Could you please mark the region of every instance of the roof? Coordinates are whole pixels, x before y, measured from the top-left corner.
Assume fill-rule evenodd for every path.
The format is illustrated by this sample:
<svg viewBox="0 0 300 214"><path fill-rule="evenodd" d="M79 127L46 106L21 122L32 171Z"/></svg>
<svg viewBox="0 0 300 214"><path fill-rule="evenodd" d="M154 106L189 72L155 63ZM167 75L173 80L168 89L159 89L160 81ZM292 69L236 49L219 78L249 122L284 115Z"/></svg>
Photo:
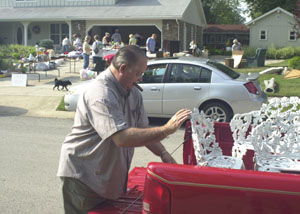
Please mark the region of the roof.
<svg viewBox="0 0 300 214"><path fill-rule="evenodd" d="M131 20L142 19L146 20L153 19L151 20L172 19L182 19L184 13L193 0L176 0L176 4L173 0L121 0L115 5L108 5L89 7L52 7L18 8L14 8L10 7L6 8L0 8L0 21L31 21L36 20L40 21L77 20Z"/></svg>
<svg viewBox="0 0 300 214"><path fill-rule="evenodd" d="M206 28L205 27L204 32L240 32L244 33L249 31L249 27L245 25L224 25L208 24Z"/></svg>
<svg viewBox="0 0 300 214"><path fill-rule="evenodd" d="M246 23L246 25L249 25L258 21L275 12L280 12L284 13L289 16L294 17L293 14L287 11L280 7L277 7L272 10L258 17L257 18Z"/></svg>

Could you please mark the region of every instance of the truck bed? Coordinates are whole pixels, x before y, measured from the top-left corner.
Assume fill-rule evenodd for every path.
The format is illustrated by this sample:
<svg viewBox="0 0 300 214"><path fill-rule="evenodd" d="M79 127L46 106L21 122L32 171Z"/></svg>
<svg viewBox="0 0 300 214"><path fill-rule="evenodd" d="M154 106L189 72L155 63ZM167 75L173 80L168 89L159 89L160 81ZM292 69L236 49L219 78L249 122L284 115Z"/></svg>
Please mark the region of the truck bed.
<svg viewBox="0 0 300 214"><path fill-rule="evenodd" d="M136 167L129 173L128 180L127 193L123 196L116 200L110 200L106 203L104 205L100 205L93 210L88 213L90 214L119 214L123 213L130 214L141 214L142 212L142 203L143 197L144 185L147 169L142 167Z"/></svg>
<svg viewBox="0 0 300 214"><path fill-rule="evenodd" d="M239 213L240 214L300 214L300 175L295 172L284 173L262 172L253 170L254 166L253 159L254 152L247 152L243 160L246 168L243 170L196 166L196 161L191 136L190 123L187 121L184 140L183 155L184 164L149 163L148 168L135 168L129 173L128 187L128 191L126 195L117 200L111 200L106 205L101 205L88 214L108 214L119 213L134 214L138 213L171 214L178 214L187 213L192 214L205 213L216 214L220 213L233 214ZM228 123L215 123L215 131L216 139L223 151L224 155L231 155L231 149L233 145L232 134Z"/></svg>

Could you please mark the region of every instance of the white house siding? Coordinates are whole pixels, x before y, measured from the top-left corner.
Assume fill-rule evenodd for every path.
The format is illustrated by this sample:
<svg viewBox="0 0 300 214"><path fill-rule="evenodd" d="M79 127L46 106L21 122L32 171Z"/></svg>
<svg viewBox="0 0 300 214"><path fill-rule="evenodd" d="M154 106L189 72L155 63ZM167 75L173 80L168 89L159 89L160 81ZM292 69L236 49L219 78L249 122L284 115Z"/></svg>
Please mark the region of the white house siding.
<svg viewBox="0 0 300 214"><path fill-rule="evenodd" d="M250 29L250 46L259 48L257 47L265 48L270 47L273 43L277 47L287 47L289 46L294 47L300 45L300 41L289 41L289 33L293 27L291 23L295 23L294 18L281 11L279 13L275 12L249 25ZM260 40L260 30L266 30L267 34L267 40Z"/></svg>
<svg viewBox="0 0 300 214"><path fill-rule="evenodd" d="M202 27L206 26L206 21L204 15L202 17L200 12L199 14L199 11L202 11L202 7L199 0L193 0L186 9L183 15L183 17L182 19L186 22L190 24L193 24Z"/></svg>

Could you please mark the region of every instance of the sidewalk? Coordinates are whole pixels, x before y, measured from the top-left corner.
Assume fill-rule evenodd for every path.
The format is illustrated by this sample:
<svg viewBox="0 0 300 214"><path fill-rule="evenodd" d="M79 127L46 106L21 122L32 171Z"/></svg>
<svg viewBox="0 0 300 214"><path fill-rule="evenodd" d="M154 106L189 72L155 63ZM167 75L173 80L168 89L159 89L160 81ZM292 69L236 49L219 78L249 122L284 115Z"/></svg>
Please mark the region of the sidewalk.
<svg viewBox="0 0 300 214"><path fill-rule="evenodd" d="M11 86L11 77L0 78L0 116L10 116L21 115L39 117L69 118L74 118L74 112L62 111L56 111L56 109L60 103L63 97L66 93L66 90L57 91L57 89L53 90L54 82L55 78L66 80L70 80L73 86L80 83L79 72L83 65L83 60L78 61L80 62L76 62L75 73L74 72L74 64L72 60L71 74L70 71L70 62L66 61L62 66L59 66L60 72L60 76L59 78L57 70L47 71L47 77L45 72L36 72L40 74L40 83L38 80L38 75L28 75L28 87L19 87Z"/></svg>

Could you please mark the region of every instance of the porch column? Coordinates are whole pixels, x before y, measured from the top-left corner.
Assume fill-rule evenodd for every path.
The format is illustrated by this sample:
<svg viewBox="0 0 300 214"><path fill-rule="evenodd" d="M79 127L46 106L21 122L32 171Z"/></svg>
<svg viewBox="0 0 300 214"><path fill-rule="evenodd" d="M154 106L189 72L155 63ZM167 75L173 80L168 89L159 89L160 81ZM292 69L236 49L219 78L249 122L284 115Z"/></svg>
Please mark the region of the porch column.
<svg viewBox="0 0 300 214"><path fill-rule="evenodd" d="M20 22L23 24L24 28L24 45L27 46L28 44L28 27L30 23L31 22Z"/></svg>
<svg viewBox="0 0 300 214"><path fill-rule="evenodd" d="M72 41L72 26L71 21L66 21L67 25L68 23L69 29L69 39L72 45L73 42Z"/></svg>

